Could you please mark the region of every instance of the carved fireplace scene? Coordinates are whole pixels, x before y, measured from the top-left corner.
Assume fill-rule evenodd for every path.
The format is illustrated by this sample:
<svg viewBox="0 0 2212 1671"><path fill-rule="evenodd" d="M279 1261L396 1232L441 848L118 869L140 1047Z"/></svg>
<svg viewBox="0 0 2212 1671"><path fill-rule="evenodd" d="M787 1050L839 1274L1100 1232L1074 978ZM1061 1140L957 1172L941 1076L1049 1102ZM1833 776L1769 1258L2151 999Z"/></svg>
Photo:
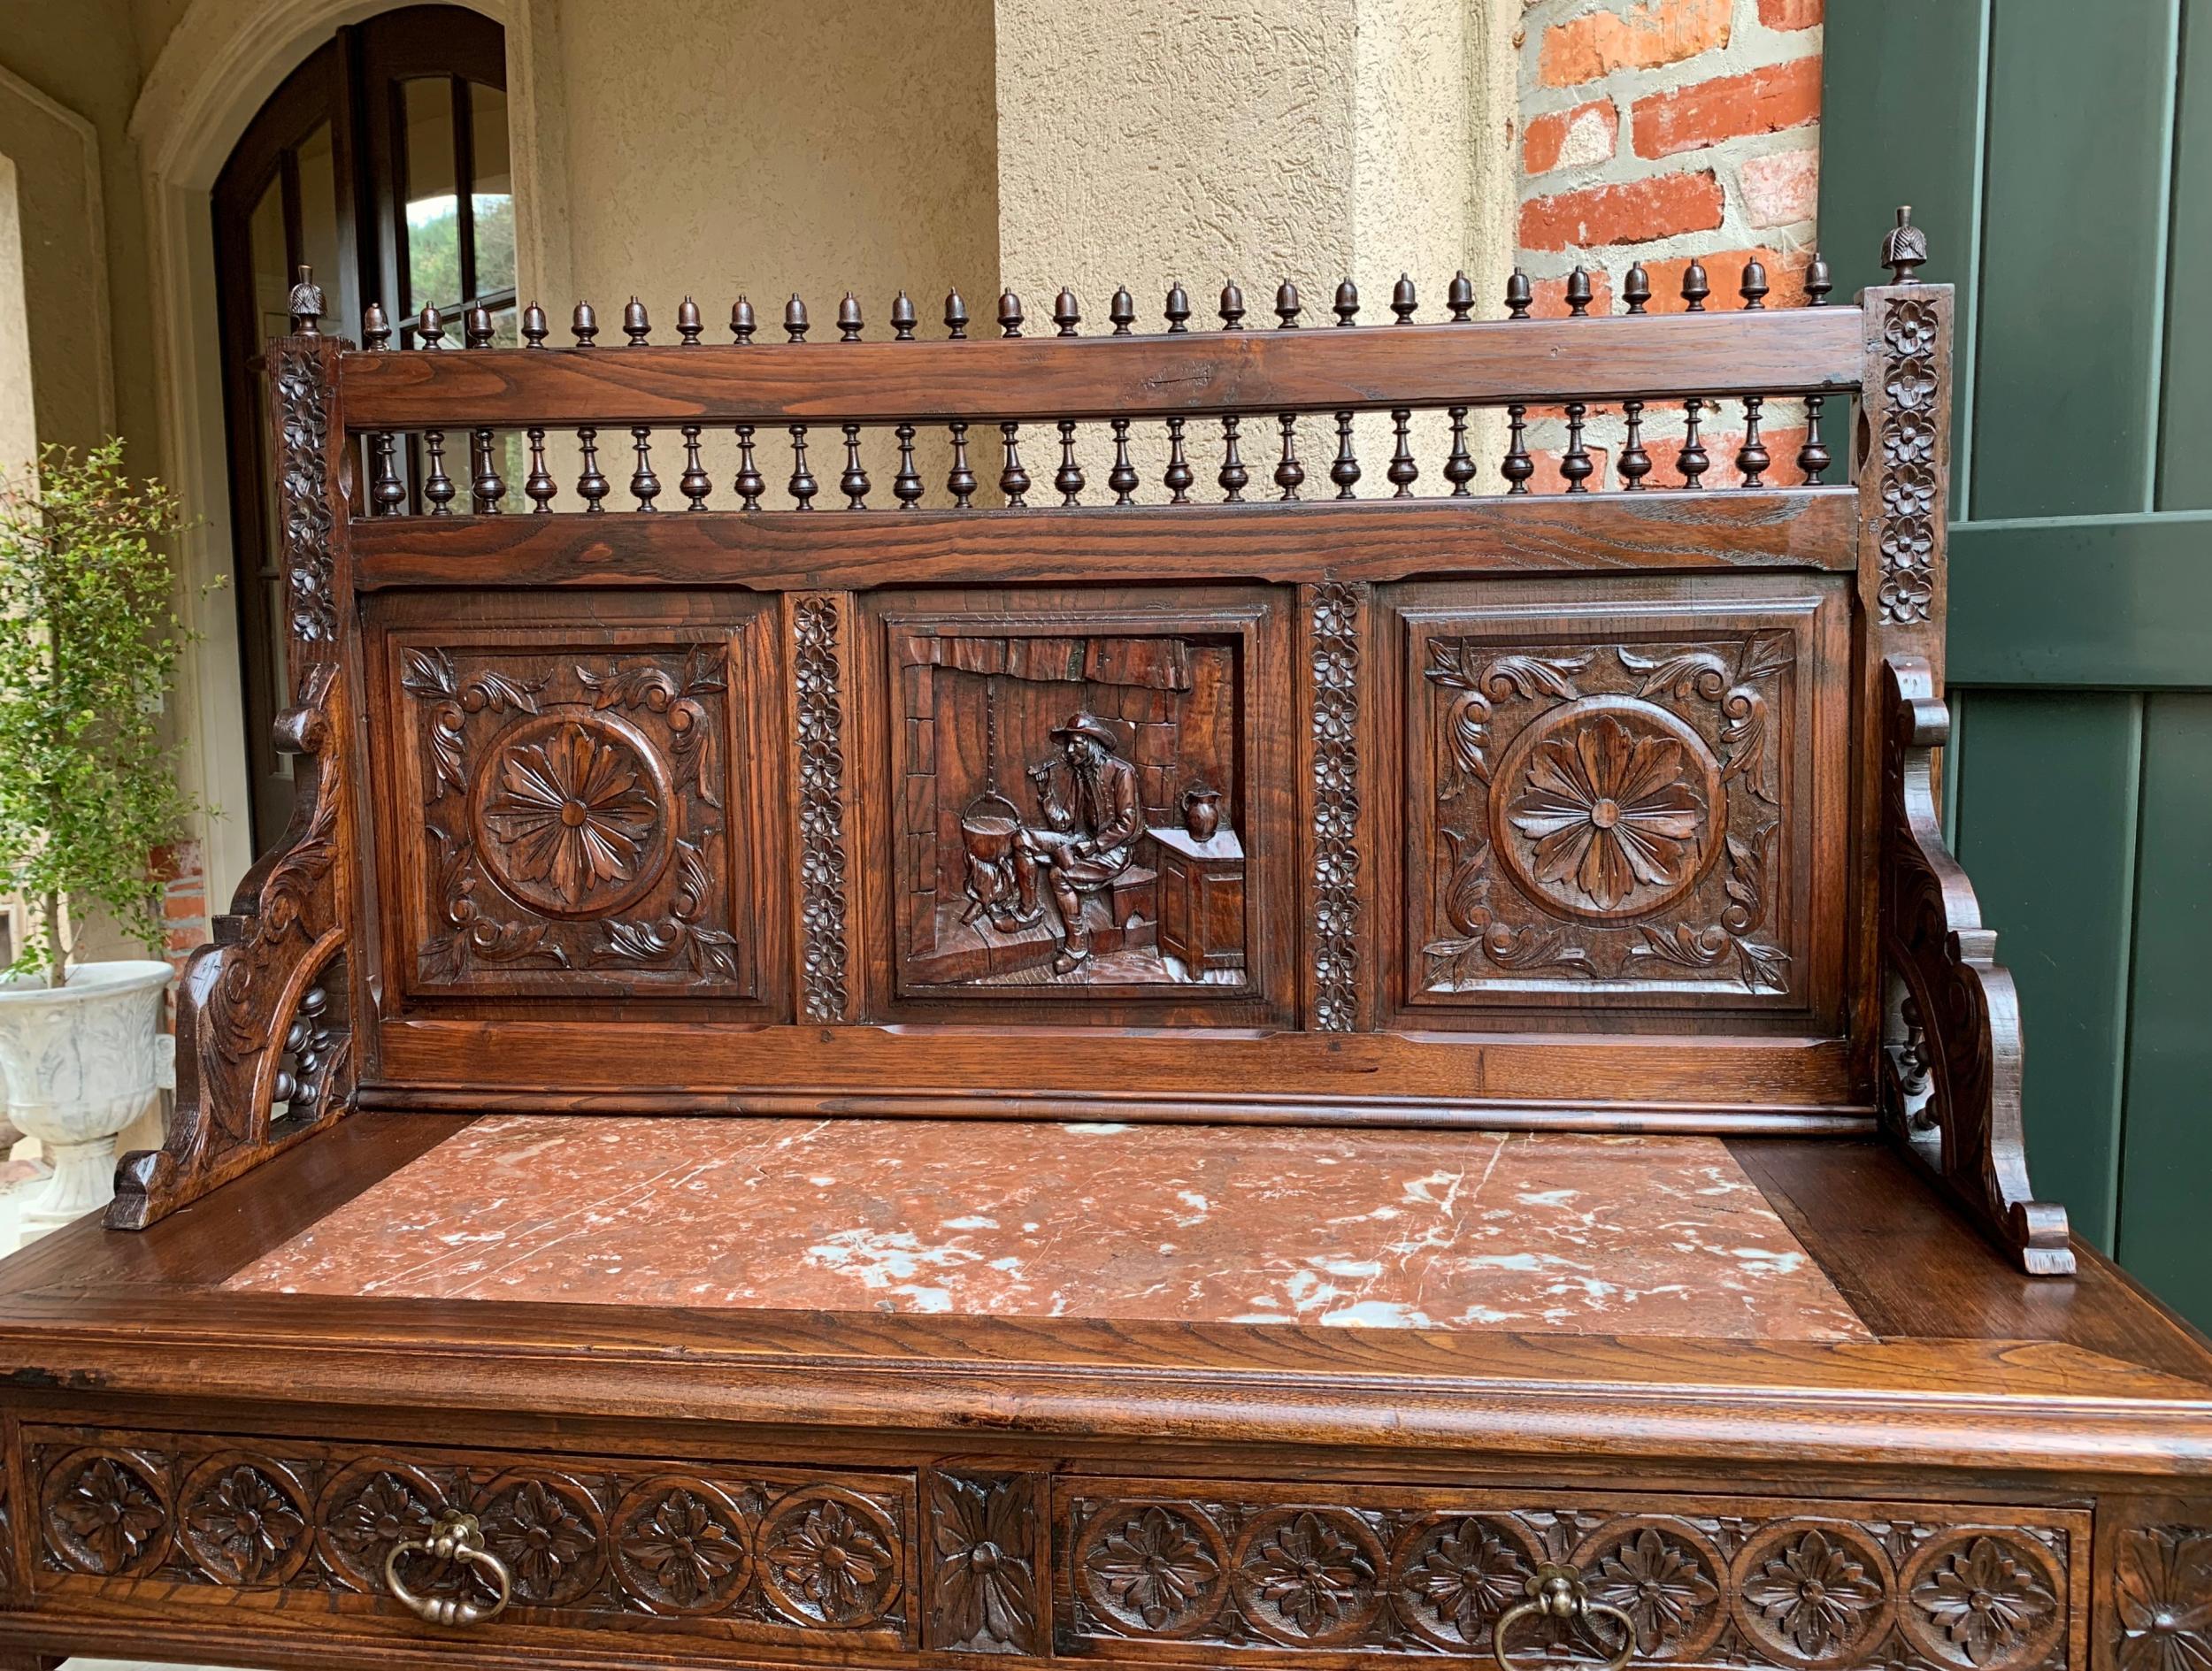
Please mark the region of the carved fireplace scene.
<svg viewBox="0 0 2212 1671"><path fill-rule="evenodd" d="M1002 986L1246 986L1248 978L1247 856L1239 714L1241 643L1232 637L1135 632L992 632L965 623L960 632L895 631L891 640L899 755L899 972L906 990Z"/></svg>

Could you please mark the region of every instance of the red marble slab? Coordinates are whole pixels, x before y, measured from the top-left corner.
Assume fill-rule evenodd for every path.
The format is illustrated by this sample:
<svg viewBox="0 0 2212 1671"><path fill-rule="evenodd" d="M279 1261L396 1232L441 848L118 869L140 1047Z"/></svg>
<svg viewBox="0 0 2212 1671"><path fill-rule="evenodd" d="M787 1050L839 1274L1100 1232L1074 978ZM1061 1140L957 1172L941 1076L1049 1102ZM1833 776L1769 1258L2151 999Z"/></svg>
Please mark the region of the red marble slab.
<svg viewBox="0 0 2212 1671"><path fill-rule="evenodd" d="M230 1290L688 1307L851 1310L1821 1340L1872 1338L1717 1138L837 1119L490 1116L473 1123L227 1282Z"/></svg>

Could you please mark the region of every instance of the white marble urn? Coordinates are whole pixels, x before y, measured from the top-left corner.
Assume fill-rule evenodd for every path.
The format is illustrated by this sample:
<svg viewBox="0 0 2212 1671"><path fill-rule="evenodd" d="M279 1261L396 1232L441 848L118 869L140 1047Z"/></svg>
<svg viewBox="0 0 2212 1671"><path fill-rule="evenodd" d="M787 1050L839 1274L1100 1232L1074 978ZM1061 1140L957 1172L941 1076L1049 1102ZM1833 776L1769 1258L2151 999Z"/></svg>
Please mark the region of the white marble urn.
<svg viewBox="0 0 2212 1671"><path fill-rule="evenodd" d="M141 960L80 964L58 989L33 977L13 977L0 982L0 1065L7 1082L9 1118L24 1133L38 1138L53 1169L23 1216L26 1238L101 1208L112 1198L116 1138L142 1113L158 1088L173 1083L173 1039L160 1031L164 995L173 973L166 962Z"/></svg>

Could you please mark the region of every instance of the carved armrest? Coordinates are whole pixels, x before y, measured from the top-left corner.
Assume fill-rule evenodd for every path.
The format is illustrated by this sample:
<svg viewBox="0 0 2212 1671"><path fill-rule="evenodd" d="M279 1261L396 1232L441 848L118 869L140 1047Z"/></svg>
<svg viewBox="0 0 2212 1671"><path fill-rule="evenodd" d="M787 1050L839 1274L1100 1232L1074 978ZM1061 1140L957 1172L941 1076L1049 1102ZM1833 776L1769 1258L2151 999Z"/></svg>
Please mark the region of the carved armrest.
<svg viewBox="0 0 2212 1671"><path fill-rule="evenodd" d="M2023 1039L2017 997L2010 972L1994 961L1996 933L1984 925L1971 883L1943 839L1932 754L1949 738L1949 710L1935 694L1932 668L1922 657L1894 655L1885 660L1883 678L1884 761L1880 929L1886 993L1881 1090L1885 1118L1905 1146L1924 1161L1976 1222L2032 1275L2070 1275L2075 1269L2064 1207L2034 1200L2029 1182L2021 1108Z"/></svg>
<svg viewBox="0 0 2212 1671"><path fill-rule="evenodd" d="M284 840L250 870L234 898L232 913L215 918L213 942L193 954L180 982L177 1022L177 1096L164 1148L132 1153L122 1159L106 1223L111 1229L142 1229L337 1119L349 1106L353 1082L346 956L349 893L344 873L344 777L327 764L327 751L342 746L342 684L334 663L321 663L307 671L303 701L278 720L279 747L298 756L296 806Z"/></svg>

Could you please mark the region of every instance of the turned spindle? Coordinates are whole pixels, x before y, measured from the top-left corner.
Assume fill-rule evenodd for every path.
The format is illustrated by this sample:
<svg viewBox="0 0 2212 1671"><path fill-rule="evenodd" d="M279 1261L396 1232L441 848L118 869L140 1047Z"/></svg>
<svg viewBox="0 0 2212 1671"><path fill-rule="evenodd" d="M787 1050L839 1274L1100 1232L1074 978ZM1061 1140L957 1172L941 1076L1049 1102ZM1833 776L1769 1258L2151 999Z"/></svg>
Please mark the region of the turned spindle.
<svg viewBox="0 0 2212 1671"><path fill-rule="evenodd" d="M1244 328L1242 321L1246 310L1242 292L1238 283L1232 280L1224 286L1219 296L1218 311L1224 331L1235 331Z"/></svg>
<svg viewBox="0 0 2212 1671"><path fill-rule="evenodd" d="M1350 500L1356 497L1355 489L1363 474L1354 450L1354 413L1349 410L1340 410L1333 414L1337 430L1338 448L1329 473L1331 481L1337 487L1336 499Z"/></svg>
<svg viewBox="0 0 2212 1671"><path fill-rule="evenodd" d="M611 484L600 470L596 444L596 428L587 426L577 431L582 456L577 492L586 502L586 514L597 514L603 510L603 501L611 490Z"/></svg>
<svg viewBox="0 0 2212 1671"><path fill-rule="evenodd" d="M595 310L588 302L579 302L573 309L571 329L575 347L579 349L593 349L598 330Z"/></svg>
<svg viewBox="0 0 2212 1671"><path fill-rule="evenodd" d="M430 516L443 517L451 515L450 502L456 494L455 485L446 473L443 459L443 431L431 430L425 433L424 439L427 459L423 496L431 504Z"/></svg>
<svg viewBox="0 0 2212 1671"><path fill-rule="evenodd" d="M557 484L548 470L544 448L544 428L534 426L526 431L529 450L529 465L524 487L525 495L532 502L534 514L550 514L552 502L557 494Z"/></svg>
<svg viewBox="0 0 2212 1671"><path fill-rule="evenodd" d="M1806 436L1796 458L1806 485L1822 485L1824 473L1832 461L1830 452L1824 443L1822 431L1824 396L1813 395L1806 398Z"/></svg>
<svg viewBox="0 0 2212 1671"><path fill-rule="evenodd" d="M1636 491L1643 488L1643 479L1652 469L1652 461L1642 443L1642 417L1644 402L1636 399L1623 402L1623 411L1626 425L1625 438L1617 467L1624 491Z"/></svg>
<svg viewBox="0 0 2212 1671"><path fill-rule="evenodd" d="M634 295L624 308L622 326L629 347L642 347L648 344L650 328L646 309L639 297Z"/></svg>
<svg viewBox="0 0 2212 1671"><path fill-rule="evenodd" d="M1339 327L1355 326L1361 304L1356 287L1348 277L1336 288L1332 306Z"/></svg>
<svg viewBox="0 0 2212 1671"><path fill-rule="evenodd" d="M1646 268L1640 263L1632 264L1624 279L1622 294L1626 313L1632 316L1646 314L1651 294L1649 276Z"/></svg>
<svg viewBox="0 0 2212 1671"><path fill-rule="evenodd" d="M1240 456L1240 418L1228 414L1221 419L1224 434L1224 461L1217 476L1217 481L1224 492L1225 503L1243 503L1242 490L1250 478Z"/></svg>
<svg viewBox="0 0 2212 1671"><path fill-rule="evenodd" d="M1578 265L1570 273L1564 289L1564 296L1569 307L1569 318L1587 318L1594 294L1591 277L1586 268Z"/></svg>
<svg viewBox="0 0 2212 1671"><path fill-rule="evenodd" d="M1171 492L1171 504L1188 503L1187 490L1195 479L1185 452L1184 432L1186 420L1180 418L1171 418L1166 420L1170 444L1170 458L1162 480Z"/></svg>
<svg viewBox="0 0 2212 1671"><path fill-rule="evenodd" d="M1763 397L1748 395L1742 399L1747 420L1744 440L1736 455L1736 462L1742 479L1740 486L1749 488L1763 486L1763 477L1771 462L1768 449L1762 444L1761 428Z"/></svg>
<svg viewBox="0 0 2212 1671"><path fill-rule="evenodd" d="M925 485L915 467L914 454L915 425L902 422L895 430L899 448L899 467L895 476L894 493L902 510L915 510L925 493Z"/></svg>
<svg viewBox="0 0 2212 1671"><path fill-rule="evenodd" d="M1525 404L1513 403L1506 407L1509 421L1509 448L1501 465L1501 472L1509 484L1507 491L1510 496L1528 494L1528 481L1534 472L1534 461L1525 446Z"/></svg>
<svg viewBox="0 0 2212 1671"><path fill-rule="evenodd" d="M1739 292L1744 309L1747 310L1763 310L1765 297L1770 292L1768 274L1763 264L1755 256L1747 259L1742 269Z"/></svg>
<svg viewBox="0 0 2212 1671"><path fill-rule="evenodd" d="M1394 486L1394 498L1413 498L1412 485L1418 479L1419 471L1410 448L1409 436L1410 409L1398 407L1391 411L1394 438L1394 453L1386 472L1386 479Z"/></svg>
<svg viewBox="0 0 2212 1671"><path fill-rule="evenodd" d="M1685 489L1699 489L1701 486L1701 478L1709 465L1709 458L1701 442L1700 433L1703 401L1694 396L1685 402L1686 428L1684 439L1677 460L1677 467L1684 478Z"/></svg>
<svg viewBox="0 0 2212 1671"><path fill-rule="evenodd" d="M1081 316L1077 297L1070 287L1063 287L1055 300L1053 315L1056 335L1060 337L1073 337L1078 335Z"/></svg>
<svg viewBox="0 0 2212 1671"><path fill-rule="evenodd" d="M661 491L661 484L652 468L650 458L650 427L640 425L631 428L636 461L629 491L638 502L636 508L641 513L657 510L655 501Z"/></svg>
<svg viewBox="0 0 2212 1671"><path fill-rule="evenodd" d="M970 509L972 496L978 488L979 479L970 466L967 450L968 423L955 421L949 425L953 452L947 486L957 509Z"/></svg>
<svg viewBox="0 0 2212 1671"><path fill-rule="evenodd" d="M373 473L370 497L373 515L396 515L407 498L407 491L396 471L395 435L389 431L376 433L372 439ZM368 352L388 351L393 331L382 303L372 301L363 310L363 339Z"/></svg>
<svg viewBox="0 0 2212 1671"><path fill-rule="evenodd" d="M1062 493L1062 506L1071 507L1080 503L1079 495L1085 485L1085 476L1077 461L1075 451L1076 422L1064 419L1057 423L1060 443L1060 463L1054 479L1055 487Z"/></svg>
<svg viewBox="0 0 2212 1671"><path fill-rule="evenodd" d="M914 341L918 320L917 311L907 293L902 290L896 295L890 314L895 341Z"/></svg>
<svg viewBox="0 0 2212 1671"><path fill-rule="evenodd" d="M1478 467L1466 448L1468 406L1455 405L1448 408L1450 428L1450 449L1443 474L1451 486L1453 498L1471 496L1470 484L1478 472Z"/></svg>
<svg viewBox="0 0 2212 1671"><path fill-rule="evenodd" d="M845 462L838 489L846 495L848 510L862 510L865 509L865 498L871 485L860 456L861 425L855 424L842 425L845 452Z"/></svg>
<svg viewBox="0 0 2212 1671"><path fill-rule="evenodd" d="M1594 464L1584 443L1584 428L1586 408L1583 402L1569 402L1564 408L1568 428L1568 444L1561 462L1561 473L1567 482L1566 493L1571 494L1586 493L1586 479L1594 471Z"/></svg>
<svg viewBox="0 0 2212 1671"><path fill-rule="evenodd" d="M1133 464L1129 449L1130 420L1119 418L1110 420L1114 444L1114 459L1108 479L1108 486L1116 494L1115 504L1126 506L1134 502L1133 491L1140 483L1141 478Z"/></svg>
<svg viewBox="0 0 2212 1671"><path fill-rule="evenodd" d="M757 511L761 496L766 490L765 479L757 468L755 448L756 425L740 425L735 427L741 450L739 469L733 485L741 498L741 510Z"/></svg>
<svg viewBox="0 0 2212 1671"><path fill-rule="evenodd" d="M818 491L818 483L810 470L807 458L808 425L794 425L787 429L793 443L794 468L787 483L787 490L796 502L795 508L801 511L811 511L814 508L811 502Z"/></svg>
<svg viewBox="0 0 2212 1671"><path fill-rule="evenodd" d="M810 326L808 313L803 301L797 293L793 293L784 310L783 321L787 341L793 343L803 342Z"/></svg>
<svg viewBox="0 0 2212 1671"><path fill-rule="evenodd" d="M1133 297L1125 287L1118 287L1110 302L1109 317L1114 336L1126 336L1132 334L1133 323L1136 316Z"/></svg>
<svg viewBox="0 0 2212 1671"><path fill-rule="evenodd" d="M862 309L854 292L848 290L839 303L836 319L841 342L855 342L861 341L864 325Z"/></svg>
<svg viewBox="0 0 2212 1671"><path fill-rule="evenodd" d="M947 329L949 340L965 340L970 316L964 301L956 287L948 293L943 313L943 322Z"/></svg>
<svg viewBox="0 0 2212 1671"><path fill-rule="evenodd" d="M1169 333L1184 333L1187 330L1187 322L1192 312L1187 295L1180 282L1177 281L1171 284L1165 299L1164 311Z"/></svg>
<svg viewBox="0 0 2212 1671"><path fill-rule="evenodd" d="M999 425L1002 439L1003 462L998 486L1009 509L1026 508L1025 494L1031 485L1031 479L1024 467L1018 450L1018 423L1009 421Z"/></svg>
<svg viewBox="0 0 2212 1671"><path fill-rule="evenodd" d="M1002 292L998 301L997 318L1002 339L1017 339L1023 335L1024 310L1018 295L1010 288Z"/></svg>
<svg viewBox="0 0 2212 1671"><path fill-rule="evenodd" d="M1302 306L1300 294L1294 282L1286 279L1278 287L1273 308L1279 320L1279 329L1298 328Z"/></svg>
<svg viewBox="0 0 2212 1671"><path fill-rule="evenodd" d="M1296 446L1296 414L1286 412L1279 415L1280 436L1279 460L1272 477L1280 490L1279 498L1286 502L1294 502L1300 498L1299 489L1305 479L1305 471L1297 456Z"/></svg>
<svg viewBox="0 0 2212 1671"><path fill-rule="evenodd" d="M1517 268L1509 277L1505 295L1509 319L1525 320L1530 319L1533 289L1526 273Z"/></svg>
<svg viewBox="0 0 2212 1671"><path fill-rule="evenodd" d="M497 467L494 431L479 428L472 433L471 444L472 482L471 487L472 510L479 514L498 514L506 487Z"/></svg>
<svg viewBox="0 0 2212 1671"><path fill-rule="evenodd" d="M712 487L711 478L703 467L701 458L701 426L695 424L682 426L681 433L685 448L685 467L680 477L679 490L687 501L687 509L692 510L704 510Z"/></svg>
<svg viewBox="0 0 2212 1671"><path fill-rule="evenodd" d="M680 302L677 315L677 325L680 347L699 347L703 326L701 313L693 297L687 295Z"/></svg>

